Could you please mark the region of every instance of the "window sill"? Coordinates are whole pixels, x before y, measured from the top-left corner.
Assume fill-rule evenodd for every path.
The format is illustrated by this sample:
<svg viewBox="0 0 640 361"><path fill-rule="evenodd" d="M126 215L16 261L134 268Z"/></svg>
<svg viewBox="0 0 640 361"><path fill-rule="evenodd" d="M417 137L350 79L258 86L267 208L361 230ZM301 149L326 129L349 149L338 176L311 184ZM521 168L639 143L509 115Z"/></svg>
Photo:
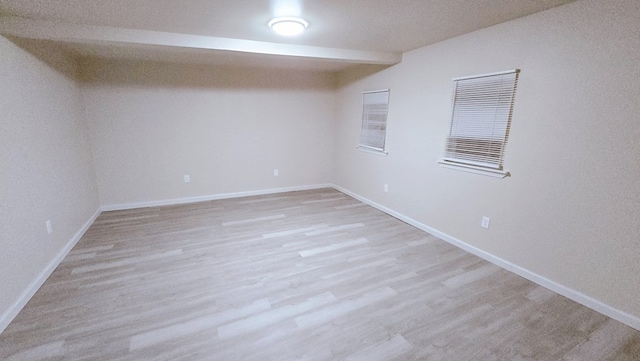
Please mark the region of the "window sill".
<svg viewBox="0 0 640 361"><path fill-rule="evenodd" d="M443 160L439 160L438 164L445 168L467 172L497 178L503 178L511 176L510 172L506 171L492 169L476 166L450 162Z"/></svg>
<svg viewBox="0 0 640 361"><path fill-rule="evenodd" d="M356 148L365 152L383 156L387 156L389 154L386 151L359 145Z"/></svg>

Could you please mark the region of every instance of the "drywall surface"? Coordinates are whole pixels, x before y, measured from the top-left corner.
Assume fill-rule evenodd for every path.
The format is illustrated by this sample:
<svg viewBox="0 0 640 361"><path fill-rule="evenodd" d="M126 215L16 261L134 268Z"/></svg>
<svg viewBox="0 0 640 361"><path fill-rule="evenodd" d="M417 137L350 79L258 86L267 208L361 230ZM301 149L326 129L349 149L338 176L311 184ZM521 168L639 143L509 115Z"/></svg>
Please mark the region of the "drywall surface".
<svg viewBox="0 0 640 361"><path fill-rule="evenodd" d="M334 166L334 184L371 200L489 253L635 317L640 317L640 137L640 26L640 6L636 0L615 1L579 1L406 53L401 64L375 73L347 72L341 75L337 99ZM521 69L510 136L506 151L505 168L513 175L502 180L440 167L436 161L442 157L450 119L452 78L515 69ZM361 91L391 88L389 109L386 157L356 150L361 119ZM491 218L490 229L480 227L483 215ZM383 184L389 184L388 194L383 191Z"/></svg>
<svg viewBox="0 0 640 361"><path fill-rule="evenodd" d="M75 64L53 48L44 44L33 43L17 45L6 38L0 36L0 80L0 171L0 289L0 325L19 310L19 304L26 301L25 295L36 290L43 278L43 270L48 270L68 245L70 241L99 208L97 186L92 161L88 130L85 121L80 88L74 79ZM47 233L46 220L51 220L51 234Z"/></svg>
<svg viewBox="0 0 640 361"><path fill-rule="evenodd" d="M182 199L212 195L330 183L331 178L332 141L335 114L334 103L335 82L333 75L243 68L119 61L89 60L84 65L84 95L91 132L101 202L103 206ZM184 175L190 175L190 183L184 183ZM276 168L279 176L273 176Z"/></svg>

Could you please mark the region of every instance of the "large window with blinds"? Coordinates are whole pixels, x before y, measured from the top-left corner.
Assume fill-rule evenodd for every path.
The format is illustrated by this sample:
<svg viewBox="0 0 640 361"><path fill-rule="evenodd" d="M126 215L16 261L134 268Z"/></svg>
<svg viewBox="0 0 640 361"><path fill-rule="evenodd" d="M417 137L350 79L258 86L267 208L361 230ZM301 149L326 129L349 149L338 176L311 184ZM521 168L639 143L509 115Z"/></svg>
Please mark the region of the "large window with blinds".
<svg viewBox="0 0 640 361"><path fill-rule="evenodd" d="M516 88L520 69L508 71L453 79L454 85L451 122L447 139L444 157L439 163L446 166L460 168L477 173L499 177L504 177L510 174L503 169L503 160L511 123Z"/></svg>
<svg viewBox="0 0 640 361"><path fill-rule="evenodd" d="M385 146L387 122L387 118L389 106L389 89L383 90L363 92L363 102L362 121L360 137L359 148L373 151L385 154Z"/></svg>

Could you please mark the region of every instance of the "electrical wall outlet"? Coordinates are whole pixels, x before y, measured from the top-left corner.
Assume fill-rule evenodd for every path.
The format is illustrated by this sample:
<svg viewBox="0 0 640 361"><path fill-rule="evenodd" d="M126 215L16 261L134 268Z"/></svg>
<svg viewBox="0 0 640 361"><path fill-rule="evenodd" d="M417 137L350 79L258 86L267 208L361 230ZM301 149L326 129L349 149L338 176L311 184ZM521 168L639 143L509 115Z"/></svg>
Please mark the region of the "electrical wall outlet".
<svg viewBox="0 0 640 361"><path fill-rule="evenodd" d="M279 176L279 171L278 169L274 169L273 171L273 175L275 176Z"/></svg>
<svg viewBox="0 0 640 361"><path fill-rule="evenodd" d="M51 220L47 220L45 223L46 229L48 234L51 234L52 232L52 225Z"/></svg>
<svg viewBox="0 0 640 361"><path fill-rule="evenodd" d="M481 227L488 229L490 224L490 218L485 216L483 216L481 224Z"/></svg>
<svg viewBox="0 0 640 361"><path fill-rule="evenodd" d="M190 175L184 175L184 181L185 183L189 183L190 181Z"/></svg>
<svg viewBox="0 0 640 361"><path fill-rule="evenodd" d="M384 192L388 192L389 191L389 187L388 184L384 184Z"/></svg>

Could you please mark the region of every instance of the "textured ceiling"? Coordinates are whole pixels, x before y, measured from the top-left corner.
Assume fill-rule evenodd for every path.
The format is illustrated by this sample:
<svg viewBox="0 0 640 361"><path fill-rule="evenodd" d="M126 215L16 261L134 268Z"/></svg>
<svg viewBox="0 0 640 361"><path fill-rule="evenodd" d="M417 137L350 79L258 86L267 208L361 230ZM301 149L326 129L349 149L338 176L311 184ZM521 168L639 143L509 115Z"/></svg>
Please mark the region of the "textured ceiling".
<svg viewBox="0 0 640 361"><path fill-rule="evenodd" d="M184 38L185 46L173 43L167 45L165 33L198 35L197 41L202 42L203 37L250 40L270 44L294 44L298 62L310 57L313 68L332 70L354 63L394 63L373 55L369 60L350 55L344 59L335 54L325 57L322 52L327 48L378 52L384 58L385 54L400 57L402 52L407 51L566 3L573 0L325 0L193 0L189 1L169 0L53 0L47 1L25 0L0 0L0 12L6 16L49 21L39 32L25 32L24 27L31 27L30 23L0 26L0 31L6 35L55 40L74 45L68 48L80 54L113 57L167 59L171 61L193 60L200 62L253 62L251 50L232 54L235 48L220 48L215 44L207 45L195 54L189 51L191 40ZM309 28L302 36L291 38L277 36L266 25L273 16L301 16L309 22ZM118 38L101 35L102 27L143 30L163 33L136 35L132 32L126 45ZM74 36L66 36L63 31L56 37L55 24L72 24L96 27L86 30L81 27L74 28ZM272 54L279 58L290 53L265 50L262 54ZM260 63L268 63L272 61L261 56ZM161 40L146 41L152 35Z"/></svg>

